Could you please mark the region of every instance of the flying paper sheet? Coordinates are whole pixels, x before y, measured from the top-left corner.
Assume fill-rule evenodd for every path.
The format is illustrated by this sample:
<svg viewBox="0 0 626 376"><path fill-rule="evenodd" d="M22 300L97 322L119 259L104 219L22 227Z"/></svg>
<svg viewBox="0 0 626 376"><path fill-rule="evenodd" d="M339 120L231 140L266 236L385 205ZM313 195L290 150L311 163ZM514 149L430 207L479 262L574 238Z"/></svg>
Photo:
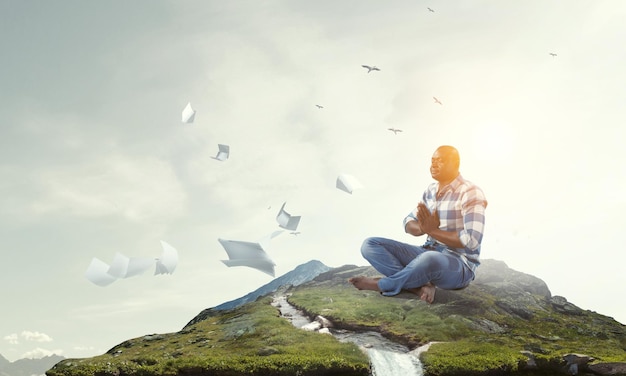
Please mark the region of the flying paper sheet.
<svg viewBox="0 0 626 376"><path fill-rule="evenodd" d="M126 275L130 259L117 251L113 260L106 273L115 278L124 278Z"/></svg>
<svg viewBox="0 0 626 376"><path fill-rule="evenodd" d="M270 243L271 240L285 231L283 230L276 230L258 241L259 245L264 249L269 249Z"/></svg>
<svg viewBox="0 0 626 376"><path fill-rule="evenodd" d="M295 231L299 223L301 216L293 216L288 213L284 209L286 202L281 206L281 208L276 218L276 219L279 224L279 226L288 230Z"/></svg>
<svg viewBox="0 0 626 376"><path fill-rule="evenodd" d="M116 278L126 278L138 275L143 273L153 265L154 260L149 258L130 258L118 252L117 252L107 272L110 275Z"/></svg>
<svg viewBox="0 0 626 376"><path fill-rule="evenodd" d="M130 257L128 266L126 276L126 278L141 274L148 270L154 264L154 260L149 258L138 258Z"/></svg>
<svg viewBox="0 0 626 376"><path fill-rule="evenodd" d="M192 123L194 120L196 111L192 108L190 103L188 103L182 112L182 122L185 123Z"/></svg>
<svg viewBox="0 0 626 376"><path fill-rule="evenodd" d="M162 252L161 257L156 259L155 275L160 274L172 274L174 271L178 263L178 251L173 247L164 241L161 240Z"/></svg>
<svg viewBox="0 0 626 376"><path fill-rule="evenodd" d="M229 267L244 266L256 269L272 277L276 276L275 275L275 271L273 262L269 262L264 260L252 259L237 259L233 260L222 260L223 263Z"/></svg>
<svg viewBox="0 0 626 376"><path fill-rule="evenodd" d="M128 257L121 253L117 252L114 257L113 261L110 265L94 257L85 273L85 277L94 284L101 286L106 286L118 279L132 277L143 273L155 265L155 275L160 274L172 274L178 263L178 254L177 250L167 243L161 240L162 252L160 258L142 258Z"/></svg>
<svg viewBox="0 0 626 376"><path fill-rule="evenodd" d="M229 147L228 145L218 144L219 151L215 157L211 157L211 158L216 159L220 161L225 161L229 156Z"/></svg>
<svg viewBox="0 0 626 376"><path fill-rule="evenodd" d="M93 258L85 273L85 277L90 281L95 284L102 287L106 286L114 282L116 278L108 274L109 265L105 263L97 258Z"/></svg>
<svg viewBox="0 0 626 376"><path fill-rule="evenodd" d="M337 177L336 184L337 188L346 192L350 194L356 189L363 188L363 185L354 177L350 175L346 174L341 174Z"/></svg>
<svg viewBox="0 0 626 376"><path fill-rule="evenodd" d="M221 260L227 267L244 266L256 269L273 277L275 276L275 272L274 268L275 264L270 258L261 245L257 243L242 241L229 240L218 238L218 240L228 254L229 260Z"/></svg>

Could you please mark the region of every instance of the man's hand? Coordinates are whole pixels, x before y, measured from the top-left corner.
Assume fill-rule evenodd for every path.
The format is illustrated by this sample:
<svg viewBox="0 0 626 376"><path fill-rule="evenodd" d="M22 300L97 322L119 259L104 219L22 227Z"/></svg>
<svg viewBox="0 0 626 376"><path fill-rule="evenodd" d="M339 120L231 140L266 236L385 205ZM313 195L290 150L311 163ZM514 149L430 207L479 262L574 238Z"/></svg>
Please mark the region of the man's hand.
<svg viewBox="0 0 626 376"><path fill-rule="evenodd" d="M420 202L417 208L417 217L421 229L424 233L428 234L434 230L438 229L440 225L440 221L436 210L432 215L424 203Z"/></svg>
<svg viewBox="0 0 626 376"><path fill-rule="evenodd" d="M439 229L440 223L437 211L435 211L432 215L424 203L419 203L417 209L417 218L422 231L439 242L453 248L462 248L466 246L461 241L456 231L445 231Z"/></svg>

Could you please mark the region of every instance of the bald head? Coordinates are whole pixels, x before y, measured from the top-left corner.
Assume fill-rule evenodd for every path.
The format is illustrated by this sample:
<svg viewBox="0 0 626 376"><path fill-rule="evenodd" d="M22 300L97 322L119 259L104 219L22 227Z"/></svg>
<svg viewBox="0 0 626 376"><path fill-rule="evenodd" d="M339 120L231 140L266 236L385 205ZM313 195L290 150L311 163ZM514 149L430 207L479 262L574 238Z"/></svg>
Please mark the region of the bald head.
<svg viewBox="0 0 626 376"><path fill-rule="evenodd" d="M431 169L430 167L431 176L442 184L448 184L459 175L460 157L457 149L451 146L445 145L437 148L432 157L431 162Z"/></svg>
<svg viewBox="0 0 626 376"><path fill-rule="evenodd" d="M447 145L443 145L439 147L438 147L436 151L439 152L440 156L443 158L448 160L453 163L454 166L458 169L460 165L460 156L458 151L455 147Z"/></svg>

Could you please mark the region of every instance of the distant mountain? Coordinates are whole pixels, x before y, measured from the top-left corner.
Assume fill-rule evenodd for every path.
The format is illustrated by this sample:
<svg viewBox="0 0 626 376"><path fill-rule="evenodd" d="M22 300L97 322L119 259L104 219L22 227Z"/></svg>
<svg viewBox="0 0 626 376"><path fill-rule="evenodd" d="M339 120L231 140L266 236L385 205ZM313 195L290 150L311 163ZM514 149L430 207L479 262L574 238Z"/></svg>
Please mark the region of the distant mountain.
<svg viewBox="0 0 626 376"><path fill-rule="evenodd" d="M6 365L10 363L5 357L0 354L0 370Z"/></svg>
<svg viewBox="0 0 626 376"><path fill-rule="evenodd" d="M14 362L10 362L0 355L0 376L21 376L44 375L47 370L65 358L57 355L53 355L38 359L19 359Z"/></svg>
<svg viewBox="0 0 626 376"><path fill-rule="evenodd" d="M0 354L0 376L10 376L2 371L2 370L5 366L9 364L10 362Z"/></svg>
<svg viewBox="0 0 626 376"><path fill-rule="evenodd" d="M250 302L254 301L258 298L269 294L275 292L280 288L285 288L293 286L297 286L315 279L317 276L332 269L318 260L312 260L304 264L299 265L293 270L277 278L240 298L226 302L212 308L209 308L203 311L196 317L192 321L187 324L187 326L191 325L198 321L202 320L208 313L212 311L229 310Z"/></svg>

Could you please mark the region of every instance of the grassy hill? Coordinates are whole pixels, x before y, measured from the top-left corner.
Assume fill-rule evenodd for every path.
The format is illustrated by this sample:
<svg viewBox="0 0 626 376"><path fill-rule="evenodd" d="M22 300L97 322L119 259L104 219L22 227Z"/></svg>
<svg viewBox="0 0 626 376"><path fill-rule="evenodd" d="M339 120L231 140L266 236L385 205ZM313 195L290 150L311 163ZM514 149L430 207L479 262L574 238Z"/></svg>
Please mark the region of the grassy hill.
<svg viewBox="0 0 626 376"><path fill-rule="evenodd" d="M535 277L512 270L500 261L485 260L472 286L460 291L438 291L433 304L426 304L408 292L395 297L385 297L375 292L356 290L346 279L356 275L377 275L371 267L346 266L332 269L299 286L284 286L290 302L304 311L311 317L322 316L330 320L336 329L377 331L389 338L413 348L436 341L421 358L428 375L556 374L569 372L568 354L585 354L590 365L600 365L610 370L609 365L626 363L626 327L612 318L574 306L563 297L552 296L544 282ZM229 310L206 309L179 332L164 334L153 334L125 341L104 354L93 358L64 360L48 371L47 376L163 375L369 375L368 357L354 344L341 343L330 336L303 331L294 327L271 306L271 294ZM591 371L587 364L581 364L581 371Z"/></svg>

